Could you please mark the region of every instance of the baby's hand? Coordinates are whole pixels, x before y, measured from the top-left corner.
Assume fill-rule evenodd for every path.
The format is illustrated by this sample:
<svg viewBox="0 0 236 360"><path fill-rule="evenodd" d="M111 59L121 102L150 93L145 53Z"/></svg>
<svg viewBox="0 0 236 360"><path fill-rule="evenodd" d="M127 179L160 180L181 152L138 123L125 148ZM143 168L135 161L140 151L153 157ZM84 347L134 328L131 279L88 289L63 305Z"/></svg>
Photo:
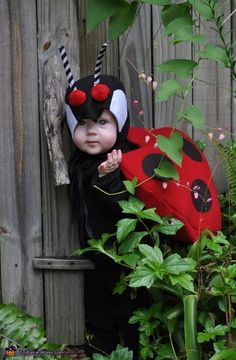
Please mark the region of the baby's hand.
<svg viewBox="0 0 236 360"><path fill-rule="evenodd" d="M107 154L107 160L101 163L98 167L99 178L100 177L101 177L116 170L119 166L120 163L122 159L122 154L121 150L116 150L115 148L112 152Z"/></svg>

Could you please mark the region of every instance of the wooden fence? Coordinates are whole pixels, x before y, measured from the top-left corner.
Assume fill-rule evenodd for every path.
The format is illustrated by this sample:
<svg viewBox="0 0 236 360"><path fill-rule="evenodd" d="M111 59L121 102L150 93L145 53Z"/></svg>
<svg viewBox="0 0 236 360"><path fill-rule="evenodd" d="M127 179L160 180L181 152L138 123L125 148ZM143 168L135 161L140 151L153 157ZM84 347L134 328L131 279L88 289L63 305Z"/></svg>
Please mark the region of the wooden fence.
<svg viewBox="0 0 236 360"><path fill-rule="evenodd" d="M43 115L45 96L45 73L49 59L59 55L58 48L62 44L66 47L74 73L76 77L92 73L98 50L107 37L107 30L104 24L91 34L86 34L86 0L0 0L0 33L1 45L0 68L0 119L1 123L0 140L0 153L1 175L0 181L1 297L2 304L12 302L29 313L43 318L48 339L59 343L82 344L84 339L83 272L92 265L85 261L67 258L79 245L76 228L71 224L66 185L55 187L52 168L49 158L43 123ZM109 46L103 68L103 73L119 75L124 82L129 100L132 123L140 126L157 127L173 125L175 121L174 113L178 105L177 98L161 103L155 101L155 94L147 84L139 79L138 73L154 74L159 84L167 76L158 74L154 65L172 58L190 58L197 49L187 45L170 47L167 39L162 36L163 30L160 25L160 8L156 6L144 5L131 29L117 41L112 42ZM188 101L200 106L206 118L208 129L228 126L228 132L236 130L235 107L231 82L229 72L222 69L212 61L206 61L202 65L191 97ZM222 190L227 186L222 170L216 169L215 178L218 189ZM70 150L70 138L64 126L63 133L66 157ZM225 18L236 5L235 0L225 2L224 6ZM214 151L210 146L207 155L213 168L218 160ZM229 38L233 38L234 19L232 16L226 23ZM200 25L212 42L217 42L216 33ZM61 86L64 92L67 84L61 64ZM191 127L181 125L180 128L191 134ZM139 101L138 108L131 105L134 99ZM202 138L201 133L194 133L195 138ZM139 110L143 110L143 115L138 115Z"/></svg>

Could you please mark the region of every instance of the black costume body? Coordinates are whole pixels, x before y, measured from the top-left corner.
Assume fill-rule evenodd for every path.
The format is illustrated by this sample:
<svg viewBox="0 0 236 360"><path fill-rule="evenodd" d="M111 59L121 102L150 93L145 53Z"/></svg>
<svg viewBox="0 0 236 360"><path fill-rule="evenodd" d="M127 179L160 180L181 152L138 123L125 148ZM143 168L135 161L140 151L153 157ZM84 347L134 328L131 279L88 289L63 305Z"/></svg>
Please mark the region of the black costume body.
<svg viewBox="0 0 236 360"><path fill-rule="evenodd" d="M125 268L115 263L110 258L102 254L90 252L85 255L95 263L95 270L87 271L85 275L85 310L88 330L93 336L91 343L96 348L108 353L115 349L122 338L125 345L134 352L134 359L138 359L138 350L139 336L137 326L129 324L129 319L132 315L134 310L143 306L143 296L139 295L135 299L131 299L129 288L121 295L112 295L113 289ZM69 164L70 178L71 182L70 189L70 196L73 214L78 222L81 244L84 248L90 238L99 239L103 233L116 233L116 224L122 217L122 211L117 201L129 198L127 192L115 195L108 195L104 193L116 193L124 190L123 177L119 169L102 177L98 177L98 166L107 159L107 153L95 155L88 154L76 149L72 155ZM79 119L92 119L96 121L104 109L110 110L116 118L118 127L116 142L110 152L114 149L120 149L123 154L138 147L127 141L127 137L129 126L129 117L127 109L125 94L122 83L116 78L112 76L101 76L101 82L110 88L110 92L107 98L101 102L94 100L91 96L91 90L93 86L93 77L89 76L79 80L75 84L76 88L86 93L86 101L82 105L75 107L67 104L67 121L71 131L72 137L76 123ZM99 351L90 347L88 355ZM66 99L73 90L67 89ZM111 240L116 241L115 237Z"/></svg>
<svg viewBox="0 0 236 360"><path fill-rule="evenodd" d="M108 353L115 349L120 340L120 335L127 347L134 351L134 359L137 358L138 346L138 331L136 326L128 323L129 319L132 315L133 311L139 307L143 307L143 301L140 294L136 299L130 299L130 291L126 290L122 295L113 295L112 292L115 285L119 280L123 268L105 255L90 252L85 255L95 263L95 270L85 272L85 308L88 332L94 336L91 341L92 345ZM71 179L71 195L73 194L74 209L78 215L77 219L79 223L81 242L83 246L86 246L86 242L91 238L99 239L103 233L114 233L116 230L116 224L122 217L121 209L117 202L123 200L128 198L127 192L117 195L107 195L93 186L95 185L108 193L115 193L124 190L123 177L119 169L102 177L99 177L97 168L100 163L106 159L106 154L95 156L90 156L75 149L70 165ZM122 147L128 151L129 146L126 142ZM90 348L91 353L97 351ZM80 191L83 186L83 193Z"/></svg>

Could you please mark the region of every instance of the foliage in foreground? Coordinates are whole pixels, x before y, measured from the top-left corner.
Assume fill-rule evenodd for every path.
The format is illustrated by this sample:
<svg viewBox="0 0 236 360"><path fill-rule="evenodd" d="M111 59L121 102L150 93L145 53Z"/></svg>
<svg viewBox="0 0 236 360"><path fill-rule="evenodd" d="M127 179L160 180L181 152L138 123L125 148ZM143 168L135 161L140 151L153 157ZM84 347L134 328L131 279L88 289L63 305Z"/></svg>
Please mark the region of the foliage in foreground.
<svg viewBox="0 0 236 360"><path fill-rule="evenodd" d="M223 233L214 234L207 230L201 234L201 238L195 244L187 246L170 240L169 236L174 234L184 225L179 221L172 218L161 218L155 213L155 209L145 209L143 203L131 195L129 200L119 202L123 212L127 217L118 222L116 234L105 234L98 240L90 239L88 249L78 250L75 254L80 255L89 251L99 251L130 270L126 275L122 274L120 281L115 288L113 293L120 294L129 286L135 291L138 287L145 287L153 299L150 308L136 310L130 320L131 324L139 323L141 355L142 360L152 359L159 360L169 359L176 360L184 359L193 360L215 360L236 358L236 317L235 313L236 295L236 247L228 241ZM118 350L108 357L94 356L95 360L119 359L122 350L129 360L131 355L128 349ZM119 243L111 245L109 239L115 235Z"/></svg>
<svg viewBox="0 0 236 360"><path fill-rule="evenodd" d="M13 345L19 350L34 350L63 351L65 347L64 345L58 345L47 342L45 335L45 330L40 327L41 318L31 316L19 309L13 304L0 304L0 348L4 353L4 349L5 349ZM62 358L66 360L71 358L64 356L53 356L46 355L42 356L27 356L27 359L48 360L58 359ZM17 351L15 357L14 355L14 359L22 359L22 357L17 357Z"/></svg>

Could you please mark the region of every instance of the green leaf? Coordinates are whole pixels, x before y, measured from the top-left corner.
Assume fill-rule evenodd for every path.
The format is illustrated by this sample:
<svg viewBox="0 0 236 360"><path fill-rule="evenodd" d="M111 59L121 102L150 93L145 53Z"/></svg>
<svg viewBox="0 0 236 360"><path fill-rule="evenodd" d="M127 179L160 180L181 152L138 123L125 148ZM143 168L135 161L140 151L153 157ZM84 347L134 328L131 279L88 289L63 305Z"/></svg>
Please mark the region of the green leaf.
<svg viewBox="0 0 236 360"><path fill-rule="evenodd" d="M195 8L202 18L206 20L210 20L213 16L212 10L208 3L201 0L188 0L189 3Z"/></svg>
<svg viewBox="0 0 236 360"><path fill-rule="evenodd" d="M160 89L157 94L157 100L160 101L164 101L168 100L171 96L175 95L183 91L190 89L190 86L188 85L183 85L176 80L172 79L171 79L162 83Z"/></svg>
<svg viewBox="0 0 236 360"><path fill-rule="evenodd" d="M4 304L0 304L0 322L4 321L5 318L13 313L18 317L22 317L24 314L21 310L17 309L15 305L11 303L6 305Z"/></svg>
<svg viewBox="0 0 236 360"><path fill-rule="evenodd" d="M36 349L41 347L46 348L49 343L46 343L45 332L43 329L38 327L38 325L41 321L41 319L37 317L33 317L25 313L17 308L14 304L10 304L6 305L2 304L0 307L1 327L1 335L10 338L12 343L17 343L20 347L31 348ZM59 350L59 345L54 344L52 350ZM10 321L9 317L10 315L12 320L14 313L15 317L15 322ZM6 323L3 321L8 320Z"/></svg>
<svg viewBox="0 0 236 360"><path fill-rule="evenodd" d="M119 252L122 254L127 253L131 251L137 247L142 239L142 238L148 234L146 231L143 231L139 232L133 232L128 235L122 242L119 247Z"/></svg>
<svg viewBox="0 0 236 360"><path fill-rule="evenodd" d="M132 324L134 324L138 322L140 323L140 325L144 326L148 323L150 319L158 317L159 319L159 314L163 313L162 312L162 304L160 303L155 303L149 308L145 308L134 311L133 316L129 319L129 323Z"/></svg>
<svg viewBox="0 0 236 360"><path fill-rule="evenodd" d="M137 263L140 259L139 255L135 254L133 254L129 253L131 254L126 254L121 257L124 262L131 267L135 267Z"/></svg>
<svg viewBox="0 0 236 360"><path fill-rule="evenodd" d="M174 19L172 22L167 25L165 33L169 36L174 33L178 32L180 30L185 29L185 27L191 28L194 23L190 14L188 14L188 15Z"/></svg>
<svg viewBox="0 0 236 360"><path fill-rule="evenodd" d="M120 345L117 346L117 347L111 354L107 359L112 360L132 360L133 358L133 351L129 350L127 347L123 347Z"/></svg>
<svg viewBox="0 0 236 360"><path fill-rule="evenodd" d="M100 354L96 353L95 352L92 356L92 359L95 360L106 360L109 358L107 357L106 357Z"/></svg>
<svg viewBox="0 0 236 360"><path fill-rule="evenodd" d="M174 308L169 309L165 315L167 320L170 321L177 318L183 313L183 309L182 306L178 306Z"/></svg>
<svg viewBox="0 0 236 360"><path fill-rule="evenodd" d="M207 239L206 242L206 246L210 249L214 251L214 252L218 254L222 254L223 253L223 249L222 246L214 242L211 239Z"/></svg>
<svg viewBox="0 0 236 360"><path fill-rule="evenodd" d="M222 338L224 339L220 339L214 342L213 347L214 347L214 351L217 353L227 348L226 341L226 339Z"/></svg>
<svg viewBox="0 0 236 360"><path fill-rule="evenodd" d="M185 111L177 113L179 119L182 118L183 118L192 124L193 127L202 130L204 127L204 118L202 113L198 107L194 105L190 105Z"/></svg>
<svg viewBox="0 0 236 360"><path fill-rule="evenodd" d="M236 358L236 348L228 348L230 349L226 349L219 352L212 356L209 360L234 360L232 359Z"/></svg>
<svg viewBox="0 0 236 360"><path fill-rule="evenodd" d="M164 234L169 235L175 235L179 229L183 227L184 225L185 224L181 221L177 219L170 217L165 217L161 219L164 221L162 222L164 223L157 226L154 226L151 231L157 231Z"/></svg>
<svg viewBox="0 0 236 360"><path fill-rule="evenodd" d="M122 209L122 212L128 214L132 214L136 215L136 213L143 209L145 205L144 204L142 201L133 196L130 196L128 201L124 200L118 201L119 204Z"/></svg>
<svg viewBox="0 0 236 360"><path fill-rule="evenodd" d="M135 228L138 220L136 219L122 219L118 221L117 226L117 238L118 242L120 242L126 238L130 232L132 232Z"/></svg>
<svg viewBox="0 0 236 360"><path fill-rule="evenodd" d="M123 33L132 23L133 22L136 15L138 3L137 1L133 1L129 3L123 0L122 2L120 1L118 7L109 20L109 40L113 40Z"/></svg>
<svg viewBox="0 0 236 360"><path fill-rule="evenodd" d="M157 65L157 69L161 72L173 72L178 76L185 78L191 78L193 73L194 68L198 65L197 64L196 62L192 60L180 59L174 59L165 62L161 64Z"/></svg>
<svg viewBox="0 0 236 360"><path fill-rule="evenodd" d="M174 253L174 254L169 255L164 261L164 265L165 271L169 274L173 274L178 275L181 273L189 272L194 272L196 267L196 262L193 260L189 258L181 258L179 254Z"/></svg>
<svg viewBox="0 0 236 360"><path fill-rule="evenodd" d="M177 132L173 132L169 138L162 135L157 135L157 145L160 149L163 152L173 161L180 166L181 166L183 154L182 155L183 140L182 136Z"/></svg>
<svg viewBox="0 0 236 360"><path fill-rule="evenodd" d="M109 1L111 0L88 0L87 19L87 32L90 32L96 28L98 24L113 15L115 11L119 8L119 6L123 4L123 0Z"/></svg>
<svg viewBox="0 0 236 360"><path fill-rule="evenodd" d="M182 273L178 275L169 275L170 280L172 285L179 285L183 288L189 291L190 292L194 293L194 280L192 276L186 273Z"/></svg>
<svg viewBox="0 0 236 360"><path fill-rule="evenodd" d="M136 185L137 187L137 178L135 177L130 181L127 180L123 181L123 182L125 186L127 191L133 195L135 195Z"/></svg>
<svg viewBox="0 0 236 360"><path fill-rule="evenodd" d="M159 344L158 347L158 356L154 359L159 360L166 360L168 359L172 360L176 360L176 355L173 351L173 349L170 344Z"/></svg>
<svg viewBox="0 0 236 360"><path fill-rule="evenodd" d="M180 29L175 33L175 37L174 38L171 42L171 45L176 45L185 42L199 43L204 41L206 37L204 35L198 34L200 35L196 35L193 33L193 29L191 24Z"/></svg>
<svg viewBox="0 0 236 360"><path fill-rule="evenodd" d="M199 240L194 243L191 247L187 256L195 260L195 261L199 261L203 253L205 248L206 248L207 235L205 231L203 231L200 236Z"/></svg>
<svg viewBox="0 0 236 360"><path fill-rule="evenodd" d="M140 218L145 219L151 220L159 223L163 223L163 222L161 218L156 212L156 208L151 208L137 212L137 214Z"/></svg>
<svg viewBox="0 0 236 360"><path fill-rule="evenodd" d="M236 264L231 264L233 265L228 265L225 270L226 274L227 277L232 279L236 278Z"/></svg>
<svg viewBox="0 0 236 360"><path fill-rule="evenodd" d="M183 3L179 4L174 4L168 5L164 7L161 13L161 17L163 24L165 28L173 21L177 18L182 18L180 17L188 16L190 13L190 6L186 3Z"/></svg>
<svg viewBox="0 0 236 360"><path fill-rule="evenodd" d="M0 349L4 349L9 346L9 344L10 340L5 338L2 338L1 342L0 343Z"/></svg>
<svg viewBox="0 0 236 360"><path fill-rule="evenodd" d="M156 246L155 245L153 249L151 246L145 244L141 244L140 246L139 244L139 249L142 254L150 260L154 262L154 263L161 264L163 263L163 256L161 250Z"/></svg>
<svg viewBox="0 0 236 360"><path fill-rule="evenodd" d="M229 330L228 326L224 325L218 325L215 327L209 327L202 332L199 332L198 335L198 342L200 343L207 342L211 340L214 340L216 336L221 336L225 335L228 331Z"/></svg>
<svg viewBox="0 0 236 360"><path fill-rule="evenodd" d="M204 48L204 49L199 52L201 57L215 60L220 64L227 67L229 64L227 56L227 54L224 48L218 45L212 44L207 44Z"/></svg>
<svg viewBox="0 0 236 360"><path fill-rule="evenodd" d="M119 294L119 295L123 293L126 289L128 285L126 280L126 276L122 271L119 282L118 281L113 289L112 295L113 294Z"/></svg>
<svg viewBox="0 0 236 360"><path fill-rule="evenodd" d="M144 286L148 288L150 288L153 284L155 280L156 276L155 277L155 272L151 269L147 267L143 266L138 266L134 272L133 273L130 280L129 286L132 287L139 287Z"/></svg>
<svg viewBox="0 0 236 360"><path fill-rule="evenodd" d="M90 248L87 248L81 250L84 251L99 250L99 251L103 250L105 244L110 238L114 236L114 234L104 233L101 238L102 239L96 240L97 239L92 239L88 240L88 245L89 243Z"/></svg>
<svg viewBox="0 0 236 360"><path fill-rule="evenodd" d="M165 159L164 159L159 166L159 168L155 169L154 168L155 174L159 177L160 177L164 179L173 179L178 181L179 180L179 176L177 171L174 167L172 163L171 163Z"/></svg>

